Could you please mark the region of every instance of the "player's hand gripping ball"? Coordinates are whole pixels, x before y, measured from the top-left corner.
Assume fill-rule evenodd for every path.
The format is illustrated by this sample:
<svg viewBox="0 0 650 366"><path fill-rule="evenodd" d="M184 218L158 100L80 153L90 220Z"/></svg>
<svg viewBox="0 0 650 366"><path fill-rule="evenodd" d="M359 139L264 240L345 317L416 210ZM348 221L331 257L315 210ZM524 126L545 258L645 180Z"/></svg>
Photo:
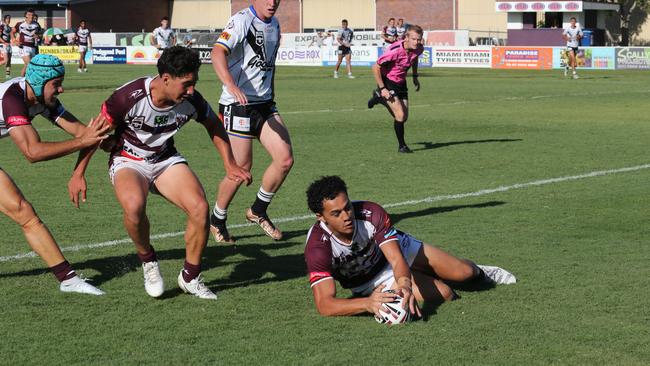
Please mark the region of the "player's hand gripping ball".
<svg viewBox="0 0 650 366"><path fill-rule="evenodd" d="M376 315L374 317L377 322L381 324L392 325L405 323L411 320L411 316L407 306L405 311L404 306L404 298L400 294L393 290L388 290L384 292L386 292L395 294L395 300L389 303L385 303L380 307L379 312L380 316Z"/></svg>

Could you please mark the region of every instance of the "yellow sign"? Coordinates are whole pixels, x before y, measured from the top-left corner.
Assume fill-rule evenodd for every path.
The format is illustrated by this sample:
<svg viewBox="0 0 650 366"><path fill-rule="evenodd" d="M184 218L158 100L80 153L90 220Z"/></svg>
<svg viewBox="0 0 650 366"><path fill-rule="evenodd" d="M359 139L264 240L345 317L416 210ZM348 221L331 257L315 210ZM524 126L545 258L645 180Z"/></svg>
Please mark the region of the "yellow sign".
<svg viewBox="0 0 650 366"><path fill-rule="evenodd" d="M53 55L59 58L62 62L78 61L80 56L79 51L77 46L40 46L38 49L40 54L48 54Z"/></svg>

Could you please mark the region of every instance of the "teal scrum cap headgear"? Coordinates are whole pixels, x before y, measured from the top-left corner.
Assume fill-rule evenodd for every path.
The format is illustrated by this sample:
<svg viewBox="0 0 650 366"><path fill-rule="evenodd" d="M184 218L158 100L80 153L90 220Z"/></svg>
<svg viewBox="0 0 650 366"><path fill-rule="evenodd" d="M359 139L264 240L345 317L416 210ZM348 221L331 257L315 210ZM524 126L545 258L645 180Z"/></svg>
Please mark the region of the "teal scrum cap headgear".
<svg viewBox="0 0 650 366"><path fill-rule="evenodd" d="M46 83L51 80L65 75L65 69L61 61L55 56L44 54L39 54L32 58L27 67L25 76L26 80L31 86L36 96L40 98L43 94L43 90Z"/></svg>

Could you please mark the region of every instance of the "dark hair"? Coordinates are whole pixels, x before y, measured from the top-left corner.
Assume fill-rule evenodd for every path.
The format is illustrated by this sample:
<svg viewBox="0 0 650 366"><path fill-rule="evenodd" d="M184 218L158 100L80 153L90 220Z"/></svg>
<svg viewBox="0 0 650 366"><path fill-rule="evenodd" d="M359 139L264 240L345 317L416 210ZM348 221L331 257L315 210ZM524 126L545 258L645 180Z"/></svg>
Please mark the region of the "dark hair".
<svg viewBox="0 0 650 366"><path fill-rule="evenodd" d="M423 30L420 26L416 25L409 25L407 29L406 30L407 33L411 31L414 31L421 36L423 35Z"/></svg>
<svg viewBox="0 0 650 366"><path fill-rule="evenodd" d="M348 20L347 19L343 19L342 22L342 23L345 22L343 23L348 23Z"/></svg>
<svg viewBox="0 0 650 366"><path fill-rule="evenodd" d="M321 214L323 210L323 200L331 200L341 193L347 193L347 188L345 182L338 176L324 176L310 184L306 192L308 207L313 213Z"/></svg>
<svg viewBox="0 0 650 366"><path fill-rule="evenodd" d="M577 21L576 17L571 17L570 20L576 20Z"/></svg>
<svg viewBox="0 0 650 366"><path fill-rule="evenodd" d="M84 19L80 20L79 24L84 23L86 23L86 20L82 20Z"/></svg>
<svg viewBox="0 0 650 366"><path fill-rule="evenodd" d="M35 14L35 10L33 8L28 8L24 13L24 15L25 17L27 13L31 13Z"/></svg>
<svg viewBox="0 0 650 366"><path fill-rule="evenodd" d="M174 46L164 50L157 62L157 67L159 75L162 76L165 72L175 77L179 77L193 73L197 73L201 65L201 63L198 52L196 50L180 46Z"/></svg>
<svg viewBox="0 0 650 366"><path fill-rule="evenodd" d="M11 18L11 15L10 14L6 14L5 16L4 14L3 20L6 20L7 18Z"/></svg>
<svg viewBox="0 0 650 366"><path fill-rule="evenodd" d="M167 16L163 16L161 19L162 22L164 20L169 21L169 17Z"/></svg>
<svg viewBox="0 0 650 366"><path fill-rule="evenodd" d="M390 22L392 19L394 22L395 18L391 17L391 19L390 17L388 21Z"/></svg>

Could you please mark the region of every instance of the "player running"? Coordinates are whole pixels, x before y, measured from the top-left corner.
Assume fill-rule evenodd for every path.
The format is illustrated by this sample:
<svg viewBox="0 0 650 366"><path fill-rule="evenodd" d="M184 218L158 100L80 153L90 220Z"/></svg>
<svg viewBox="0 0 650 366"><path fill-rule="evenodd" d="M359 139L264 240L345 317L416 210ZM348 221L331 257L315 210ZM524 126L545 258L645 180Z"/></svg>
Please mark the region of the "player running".
<svg viewBox="0 0 650 366"><path fill-rule="evenodd" d="M150 41L152 45L160 50L163 50L176 45L176 37L175 33L169 26L169 17L165 16L161 18L161 26L154 29L154 30L150 36Z"/></svg>
<svg viewBox="0 0 650 366"><path fill-rule="evenodd" d="M0 25L0 44L4 50L4 56L6 61L5 65L6 79L10 78L11 67L12 49L12 27L10 26L11 20L11 15L8 14L3 17L3 21Z"/></svg>
<svg viewBox="0 0 650 366"><path fill-rule="evenodd" d="M223 90L219 103L219 115L229 135L234 154L238 164L248 169L252 166L252 140L257 139L270 155L272 162L265 171L256 199L252 205L246 212L246 219L259 225L267 235L276 240L282 239L282 233L272 222L267 213L267 208L292 168L293 162L292 146L289 133L275 105L273 83L275 71L275 61L280 42L280 26L275 15L281 0L252 0L252 5L231 17L212 50L212 62L214 70L223 84ZM226 227L227 210L241 183L225 178L219 185L216 202L211 219L211 230L217 242L234 242Z"/></svg>
<svg viewBox="0 0 650 366"><path fill-rule="evenodd" d="M317 309L323 316L352 315L367 312L377 314L383 303L394 301L394 295L384 291L393 290L401 294L411 314L421 316L416 300L437 303L453 300L457 297L453 290L445 281L478 288L487 285L516 283L516 278L510 273L498 267L479 266L468 260L458 258L394 228L388 214L380 205L367 201L349 201L346 184L337 176L328 176L313 182L307 190L307 199L310 210L316 214L317 221L308 232L305 254L308 275ZM350 289L354 296L346 299L336 297L335 279L343 288Z"/></svg>
<svg viewBox="0 0 650 366"><path fill-rule="evenodd" d="M337 53L338 53L338 59L335 68L334 75L334 79L339 77L338 71L343 59L344 57L346 61L347 76L351 79L356 78L352 75L351 68L351 57L352 53L351 48L351 43L353 39L353 30L348 27L348 22L345 18L342 21L342 28L338 31L337 38L336 38L339 45Z"/></svg>
<svg viewBox="0 0 650 366"><path fill-rule="evenodd" d="M85 57L88 49L92 48L92 38L90 30L86 26L86 20L80 20L79 27L75 33L75 43L77 44L80 56L79 61L79 65L78 72L88 72Z"/></svg>
<svg viewBox="0 0 650 366"><path fill-rule="evenodd" d="M212 108L195 88L201 63L197 51L180 46L175 46L166 50L157 61L158 76L141 78L132 81L119 88L103 103L100 115L115 131L116 143L112 148L109 164L109 173L117 199L123 209L123 221L129 236L133 241L143 268L145 290L151 297L160 297L164 291L164 285L155 251L150 242L150 227L146 212L146 204L148 192L158 193L185 212L188 218L185 233L186 259L178 277L178 285L183 291L204 299L217 299L216 295L204 284L201 274L201 255L207 243L209 208L203 188L183 157L175 148L173 137L190 119L194 119L205 127L211 140L224 161L227 179L250 183L250 173L236 164L225 132ZM89 158L77 166L74 174L85 171L88 163ZM79 189L71 189L70 194L74 201L78 198ZM71 186L78 187L75 174L72 179Z"/></svg>
<svg viewBox="0 0 650 366"><path fill-rule="evenodd" d="M567 49L569 56L569 63L565 67L564 75L568 77L568 72L569 68L572 68L572 76L574 80L579 78L576 72L577 64L577 56L579 48L580 41L583 37L583 32L581 28L577 23L576 17L570 17L570 26L563 31L563 36L567 43Z"/></svg>
<svg viewBox="0 0 650 366"><path fill-rule="evenodd" d="M24 14L25 20L17 23L12 31L12 39L15 39L18 44L19 50L19 54L23 60L24 65L21 71L21 76L25 76L27 66L32 58L36 55L39 36L42 31L40 24L34 20L35 14L33 9L28 9Z"/></svg>
<svg viewBox="0 0 650 366"><path fill-rule="evenodd" d="M64 108L57 97L63 90L62 84L65 72L65 68L59 59L50 55L38 55L27 65L26 78L16 78L0 84L0 138L9 136L27 159L33 163L57 158L97 144L104 138L107 128L100 128L101 123L92 120L86 127ZM22 228L25 237L32 250L40 256L60 283L60 291L100 295L105 293L86 282L77 275L63 255L51 233L9 175L0 168L0 210ZM73 139L57 142L43 142L31 122L37 114L45 117L58 127L73 135Z"/></svg>
<svg viewBox="0 0 650 366"><path fill-rule="evenodd" d="M394 119L394 128L398 143L398 153L413 153L406 144L404 138L404 126L408 118L408 91L406 77L408 70L412 67L413 82L418 92L420 88L418 77L418 56L423 53L422 38L423 32L422 28L416 25L411 25L407 30L405 41L400 41L388 46L372 69L378 88L374 90L371 98L368 102L368 108L372 108L377 104L384 104Z"/></svg>
<svg viewBox="0 0 650 366"><path fill-rule="evenodd" d="M390 17L388 21L388 24L383 27L382 31L381 36L385 43L389 45L394 43L398 40L397 37L397 29L395 26L395 18Z"/></svg>

